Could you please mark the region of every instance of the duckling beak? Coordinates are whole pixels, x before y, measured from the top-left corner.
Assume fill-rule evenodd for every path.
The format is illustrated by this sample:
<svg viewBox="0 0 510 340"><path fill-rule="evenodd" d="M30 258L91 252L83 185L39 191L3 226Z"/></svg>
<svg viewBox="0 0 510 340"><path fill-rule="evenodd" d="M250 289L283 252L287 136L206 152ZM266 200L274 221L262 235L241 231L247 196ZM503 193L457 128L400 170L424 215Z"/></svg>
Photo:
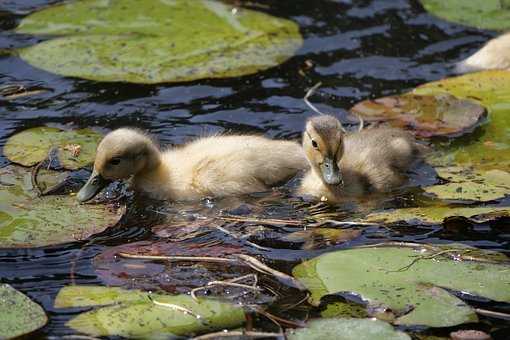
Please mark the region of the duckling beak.
<svg viewBox="0 0 510 340"><path fill-rule="evenodd" d="M325 183L331 185L337 185L343 183L342 178L340 170L338 166L332 158L326 157L320 166L320 169Z"/></svg>
<svg viewBox="0 0 510 340"><path fill-rule="evenodd" d="M77 195L78 201L82 203L88 201L97 195L102 189L108 185L110 181L105 179L98 173L94 170L86 183L80 190Z"/></svg>

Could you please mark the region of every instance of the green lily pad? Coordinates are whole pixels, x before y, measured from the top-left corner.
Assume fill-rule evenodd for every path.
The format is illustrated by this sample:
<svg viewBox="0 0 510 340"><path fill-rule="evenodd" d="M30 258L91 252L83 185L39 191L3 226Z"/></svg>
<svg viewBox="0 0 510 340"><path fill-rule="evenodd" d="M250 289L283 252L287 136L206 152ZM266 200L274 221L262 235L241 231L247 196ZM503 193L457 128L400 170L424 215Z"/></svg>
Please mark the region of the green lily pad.
<svg viewBox="0 0 510 340"><path fill-rule="evenodd" d="M102 137L100 134L89 129L73 130L68 131L50 127L38 127L29 129L16 134L9 138L4 146L4 155L11 161L26 166L32 166L39 163L47 158L49 153L52 148L58 148L57 154L60 163L64 168L72 170L78 169L93 162L97 145Z"/></svg>
<svg viewBox="0 0 510 340"><path fill-rule="evenodd" d="M489 122L481 127L481 136L474 138L470 143L454 144L441 152L430 160L436 165L448 166L453 165L472 166L479 170L489 170L496 169L510 171L510 71L493 70L474 73L430 83L420 86L413 91L414 94L426 95L442 93L449 93L459 98L466 98L478 101L489 110Z"/></svg>
<svg viewBox="0 0 510 340"><path fill-rule="evenodd" d="M116 209L111 206L103 205L79 205L74 196L46 196L38 197L32 186L30 169L12 165L0 169L0 248L36 247L62 243L86 239L92 235L103 231L109 226L116 224L122 215L123 209Z"/></svg>
<svg viewBox="0 0 510 340"><path fill-rule="evenodd" d="M70 286L62 288L55 300L55 308L64 308L98 306L105 306L81 314L69 321L66 325L78 331L94 336L110 336L114 335L128 337L148 337L158 335L169 335L182 336L235 327L242 325L245 320L245 315L241 306L227 303L212 299L201 298L195 301L188 295L177 295L153 294L135 290L127 290L119 288L92 286Z"/></svg>
<svg viewBox="0 0 510 340"><path fill-rule="evenodd" d="M510 0L487 0L483 1L475 0L420 0L426 10L435 15L443 19L454 22L483 29L500 30L505 30L510 29Z"/></svg>
<svg viewBox="0 0 510 340"><path fill-rule="evenodd" d="M483 202L495 200L503 197L510 193L510 175L507 171L493 170L478 172L468 168L456 167L435 168L440 177L449 181L449 183L440 185L436 185L424 188L425 192L432 194L441 199L446 200L458 200L479 201Z"/></svg>
<svg viewBox="0 0 510 340"><path fill-rule="evenodd" d="M365 222L380 222L390 224L400 222L404 222L413 225L435 225L440 224L446 219L452 217L464 217L469 219L476 223L480 223L490 221L499 217L510 216L510 207L487 206L481 207L460 207L438 206L424 206L426 207L394 209L380 212L371 213L362 220Z"/></svg>
<svg viewBox="0 0 510 340"><path fill-rule="evenodd" d="M327 304L325 309L321 311L321 317L326 318L364 318L368 317L366 309L361 305L350 302L337 301L333 302Z"/></svg>
<svg viewBox="0 0 510 340"><path fill-rule="evenodd" d="M32 332L44 326L47 322L47 317L43 309L37 304L32 301L25 295L16 290L7 284L0 284L0 332L2 339L8 339L18 337Z"/></svg>
<svg viewBox="0 0 510 340"><path fill-rule="evenodd" d="M59 37L19 50L19 56L29 63L47 71L63 75L101 81L120 81L142 83L178 82L209 78L233 77L250 74L275 66L290 58L303 43L297 24L289 20L274 17L264 13L236 7L210 0L191 1L183 0L159 1L118 0L113 2L100 0L82 0L46 8L23 19L15 32L42 35L55 35Z"/></svg>
<svg viewBox="0 0 510 340"><path fill-rule="evenodd" d="M305 328L290 330L287 335L288 340L332 339L345 340L410 340L411 338L405 333L396 330L389 324L382 321L371 319L349 319L333 318L331 319L318 319L310 321Z"/></svg>
<svg viewBox="0 0 510 340"><path fill-rule="evenodd" d="M386 122L395 127L411 130L417 136L426 138L436 136L457 136L472 130L486 114L485 108L472 100L462 99L458 99L449 94L423 95L404 94L399 96L392 96L362 101L351 108L351 112L363 117L364 120L370 122Z"/></svg>
<svg viewBox="0 0 510 340"><path fill-rule="evenodd" d="M457 255L451 256L442 248L425 247L421 248L401 247L369 247L332 252L325 254L296 266L292 272L311 292L311 303L317 306L324 295L348 292L358 294L368 305L369 309L389 309L396 317L393 323L404 325L421 325L435 327L447 327L469 322L477 322L477 316L472 308L443 288L459 291L497 301L510 302L510 265L489 262L483 259L467 261L459 259ZM457 252L452 245L452 252Z"/></svg>

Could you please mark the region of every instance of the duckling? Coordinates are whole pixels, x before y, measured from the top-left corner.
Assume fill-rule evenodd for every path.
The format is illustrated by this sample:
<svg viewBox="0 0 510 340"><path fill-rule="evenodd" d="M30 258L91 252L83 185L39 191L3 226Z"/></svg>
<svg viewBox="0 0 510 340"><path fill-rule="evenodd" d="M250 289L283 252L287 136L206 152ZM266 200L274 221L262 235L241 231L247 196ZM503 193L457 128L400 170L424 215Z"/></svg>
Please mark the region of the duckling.
<svg viewBox="0 0 510 340"><path fill-rule="evenodd" d="M312 169L304 176L298 191L301 196L309 196L333 203L341 202L344 196L358 196L368 192L387 192L403 184L407 178L406 173L415 162L420 159L424 147L416 143L411 135L404 131L398 129L385 127L368 129L353 133L346 133L339 120L329 115L321 115L308 119L303 137L303 148Z"/></svg>
<svg viewBox="0 0 510 340"><path fill-rule="evenodd" d="M77 198L81 203L90 200L111 181L131 179L131 183L135 191L143 192L151 198L165 200L197 200L208 196L219 197L265 191L270 187L281 183L293 177L299 170L307 168L307 162L300 144L290 141L278 141L251 135L219 135L199 139L183 146L161 151L150 137L138 130L129 128L121 128L111 132L104 137L97 148L93 171L87 182L78 193Z"/></svg>
<svg viewBox="0 0 510 340"><path fill-rule="evenodd" d="M506 33L488 41L480 50L466 59L456 64L456 68L455 69L457 73L467 73L481 70L498 69L505 69L510 70L510 32Z"/></svg>

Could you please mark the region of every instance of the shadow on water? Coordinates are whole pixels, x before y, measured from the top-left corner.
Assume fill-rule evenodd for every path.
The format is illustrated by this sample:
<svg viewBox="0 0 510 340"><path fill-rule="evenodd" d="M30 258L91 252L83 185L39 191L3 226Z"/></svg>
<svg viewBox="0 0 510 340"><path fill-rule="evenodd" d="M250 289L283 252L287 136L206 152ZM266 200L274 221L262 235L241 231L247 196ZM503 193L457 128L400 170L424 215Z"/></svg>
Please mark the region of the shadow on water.
<svg viewBox="0 0 510 340"><path fill-rule="evenodd" d="M0 55L0 85L21 84L27 88L40 87L50 90L39 95L0 101L0 148L9 136L26 128L47 124L97 127L105 131L123 126L135 126L148 130L159 138L162 145L178 144L203 135L228 132L264 134L271 137L298 140L307 117L312 116L302 99L307 88L320 81L324 84L314 99L321 111L334 113L346 122L346 110L359 100L400 93L419 84L451 75L450 65L467 55L494 34L445 22L428 15L415 0L316 1L298 0L250 1L247 6L297 21L305 40L298 54L282 65L251 76L218 80L202 80L189 83L149 85L102 83L62 77L36 69L12 55ZM103 284L92 266L94 257L105 250L130 242L176 237L163 226L197 225L200 232L195 241L205 243L217 241L241 246L254 253L263 255L269 264L287 272L299 261L329 250L389 240L444 243L458 240L471 245L508 252L509 233L504 228L508 221L476 225L461 221L453 221L442 226L407 227L403 226L391 228L376 226L362 228L352 239L332 240L326 236L294 234L303 230L301 225L262 225L256 222L222 223L232 234L219 231L211 221L219 216L253 216L310 222L312 206L289 195L296 183L272 192L233 199L206 200L193 204L175 204L170 206L129 197L130 210L120 225L86 241L37 249L0 250L0 276L2 281L13 285L42 305L49 312L50 322L38 335L64 335L72 332L63 325L73 314L52 307L53 299L60 288L69 284ZM35 1L7 0L0 3L0 49L16 48L32 44L39 40L32 37L14 34L10 31L24 15L58 1L39 0ZM423 198L418 189L401 195L380 197L375 200L322 209L321 213L352 219L360 213L383 207L414 206ZM301 298L282 288L274 310L284 310L283 306ZM287 316L300 318L311 311L297 309ZM425 181L434 179L434 175L426 171ZM9 163L0 155L0 167ZM150 229L159 224L156 235ZM264 248L252 249L252 243ZM422 177L415 184L424 184ZM268 282L273 288L280 285Z"/></svg>

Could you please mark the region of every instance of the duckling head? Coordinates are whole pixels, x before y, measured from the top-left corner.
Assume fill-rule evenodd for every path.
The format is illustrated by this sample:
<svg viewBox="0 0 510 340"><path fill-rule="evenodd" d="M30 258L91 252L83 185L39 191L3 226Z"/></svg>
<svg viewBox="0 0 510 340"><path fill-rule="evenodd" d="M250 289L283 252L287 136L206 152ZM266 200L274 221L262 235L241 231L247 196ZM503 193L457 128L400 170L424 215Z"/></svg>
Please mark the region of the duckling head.
<svg viewBox="0 0 510 340"><path fill-rule="evenodd" d="M342 175L338 165L343 155L344 151L343 138L344 140L344 130L339 120L332 116L328 115L322 115L313 117L307 121L303 138L303 148L306 154L308 160L313 170L317 173L324 183L331 185L343 184Z"/></svg>
<svg viewBox="0 0 510 340"><path fill-rule="evenodd" d="M104 137L97 148L93 171L87 182L77 194L77 198L81 203L91 199L112 181L126 179L141 172L157 167L160 161L160 154L158 149L150 137L135 129L125 128L121 128L111 132Z"/></svg>

